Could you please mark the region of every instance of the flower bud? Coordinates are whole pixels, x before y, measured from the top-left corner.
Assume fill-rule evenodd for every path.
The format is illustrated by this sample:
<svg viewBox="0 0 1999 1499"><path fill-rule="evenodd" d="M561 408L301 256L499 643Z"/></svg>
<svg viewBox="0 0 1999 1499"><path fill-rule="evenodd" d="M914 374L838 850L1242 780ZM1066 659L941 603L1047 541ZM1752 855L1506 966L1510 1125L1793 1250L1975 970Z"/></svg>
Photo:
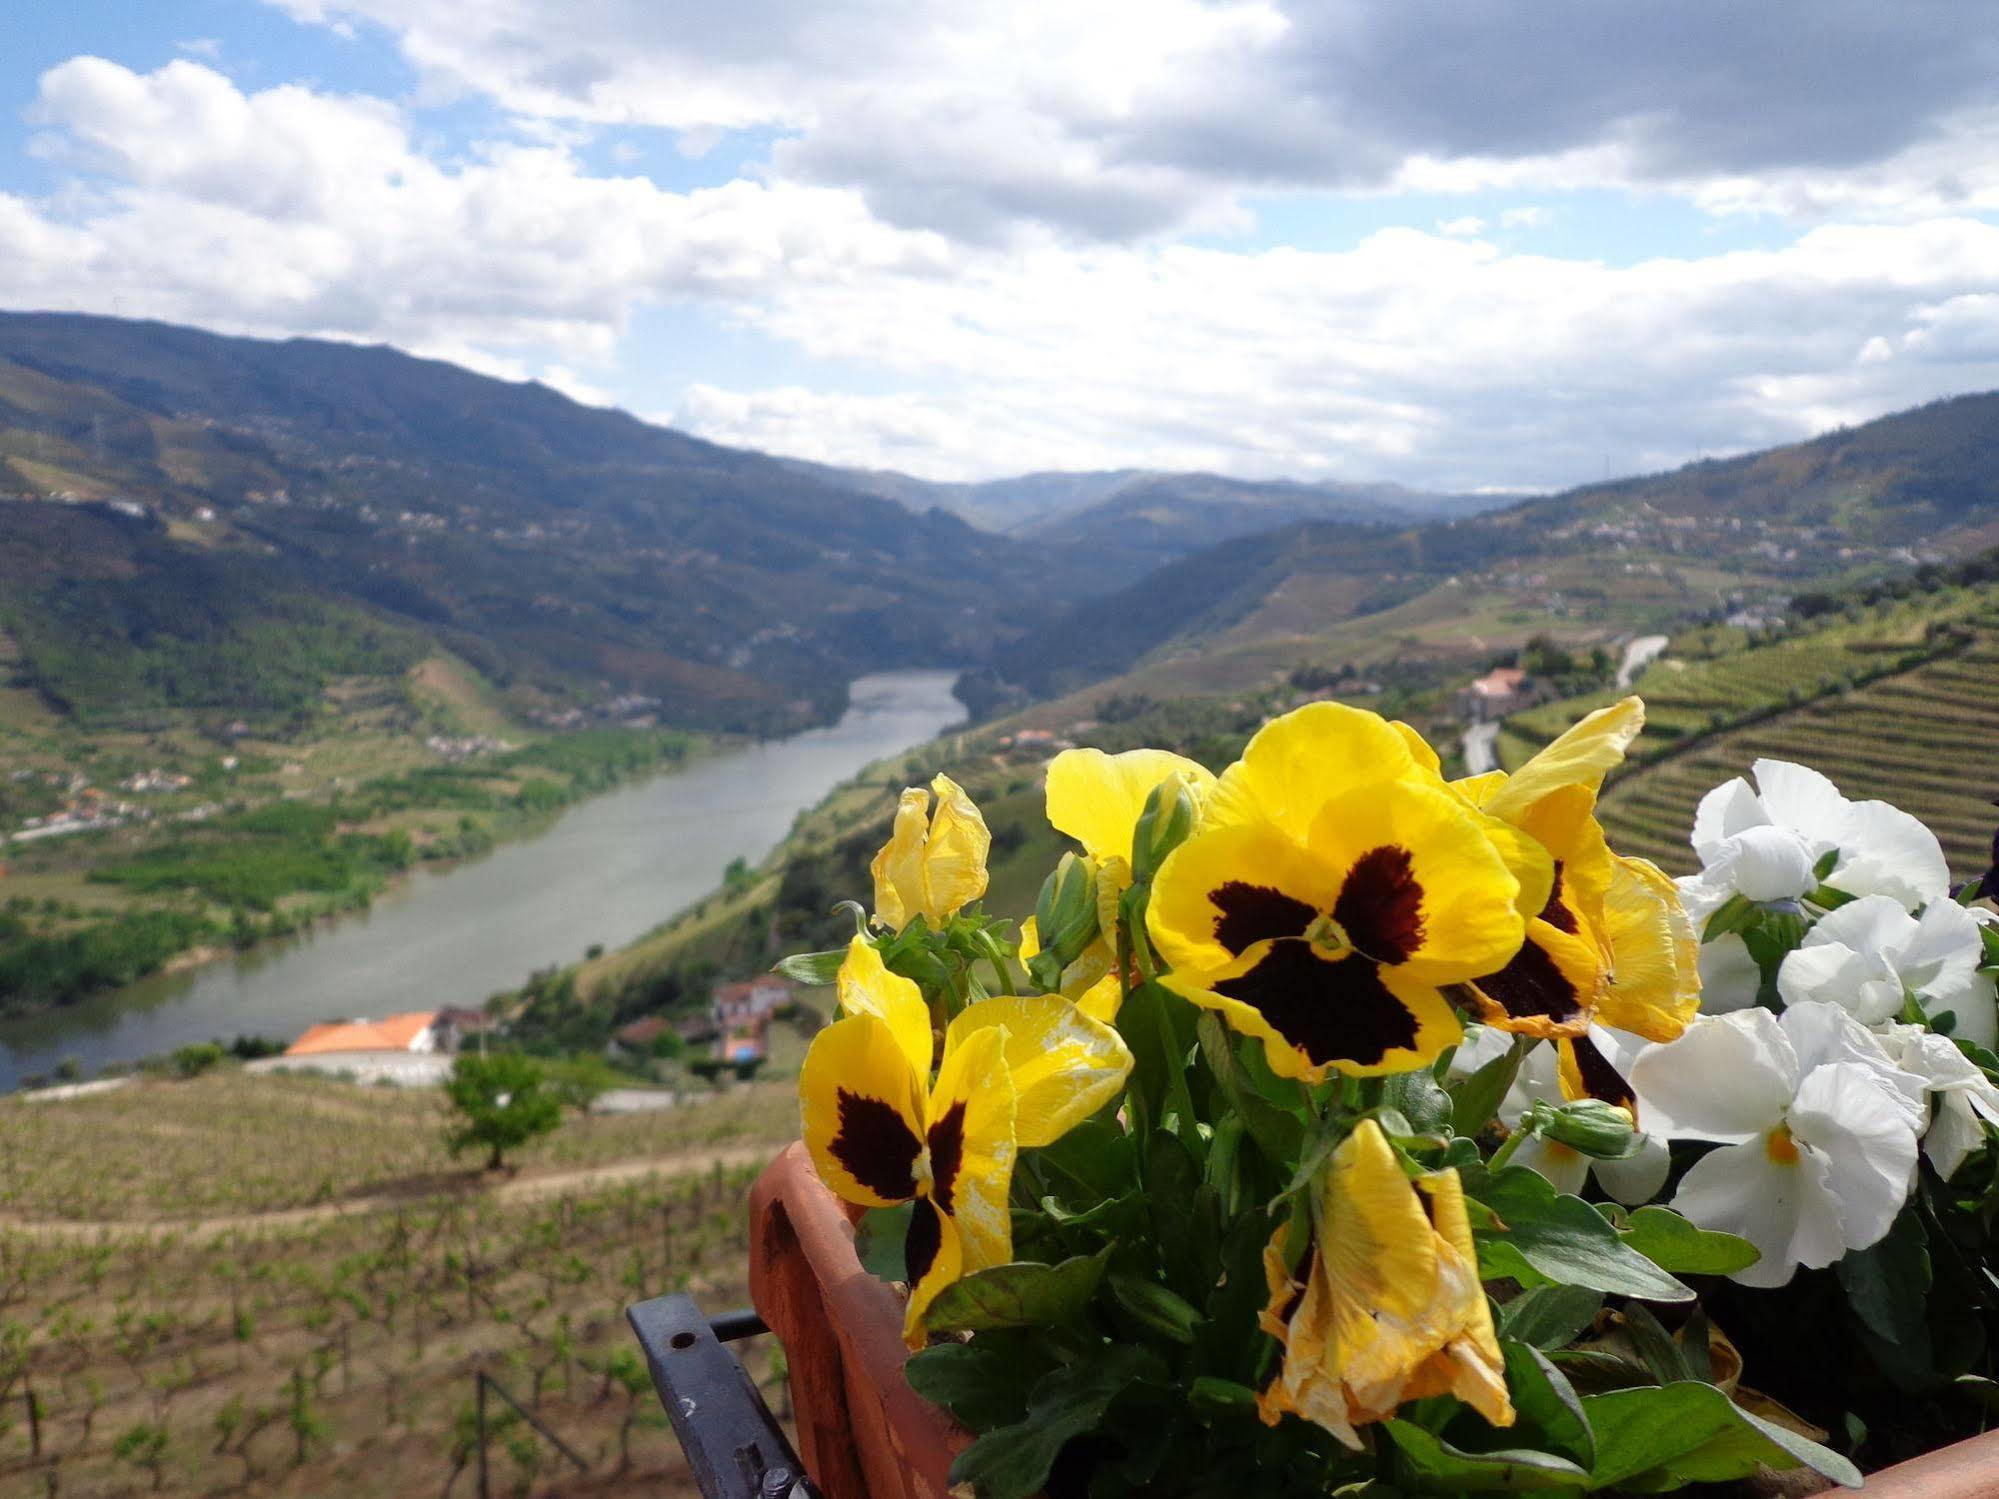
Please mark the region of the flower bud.
<svg viewBox="0 0 1999 1499"><path fill-rule="evenodd" d="M1522 1123L1522 1128L1531 1128L1546 1138L1598 1159L1623 1159L1635 1153L1637 1146L1633 1117L1629 1109L1594 1099L1583 1099L1556 1106L1537 1101Z"/></svg>
<svg viewBox="0 0 1999 1499"><path fill-rule="evenodd" d="M1026 963L1030 974L1045 992L1058 992L1063 971L1077 958L1097 935L1096 871L1091 861L1072 852L1064 854L1041 888L1034 918L1040 951Z"/></svg>
<svg viewBox="0 0 1999 1499"><path fill-rule="evenodd" d="M1196 800L1184 776L1176 773L1151 791L1134 828L1132 855L1133 878L1137 882L1148 882L1169 853L1192 834L1198 813Z"/></svg>

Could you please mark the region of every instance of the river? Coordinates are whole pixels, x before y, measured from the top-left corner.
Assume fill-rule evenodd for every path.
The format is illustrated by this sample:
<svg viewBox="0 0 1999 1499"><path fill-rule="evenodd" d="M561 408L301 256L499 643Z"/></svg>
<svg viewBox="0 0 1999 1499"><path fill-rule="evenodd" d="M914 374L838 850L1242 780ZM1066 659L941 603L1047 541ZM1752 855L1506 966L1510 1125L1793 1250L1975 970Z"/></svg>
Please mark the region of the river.
<svg viewBox="0 0 1999 1499"><path fill-rule="evenodd" d="M289 1039L319 1020L480 1003L497 990L517 987L538 967L580 959L591 943L616 948L718 887L727 864L740 855L756 863L788 832L797 814L870 763L925 742L965 718L951 690L953 671L910 671L864 677L852 683L850 708L837 723L635 782L569 808L543 831L442 871L419 870L363 912L300 937L177 974L161 975L47 1014L0 1022L0 1093L74 1056L87 1072L194 1042L251 1033Z"/></svg>

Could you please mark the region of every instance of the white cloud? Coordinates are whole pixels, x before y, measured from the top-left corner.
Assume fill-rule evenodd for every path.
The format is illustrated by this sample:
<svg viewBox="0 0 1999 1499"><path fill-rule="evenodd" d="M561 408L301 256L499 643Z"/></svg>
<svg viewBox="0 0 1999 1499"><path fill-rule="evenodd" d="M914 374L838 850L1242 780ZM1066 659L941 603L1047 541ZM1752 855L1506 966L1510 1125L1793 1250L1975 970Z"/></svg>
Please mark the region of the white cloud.
<svg viewBox="0 0 1999 1499"><path fill-rule="evenodd" d="M408 106L288 85L252 92L189 60L144 73L82 57L49 71L34 109L38 151L70 176L46 201L0 195L0 299L9 305L115 310L238 331L384 339L512 378L534 376L593 401L644 388L628 332L640 308L683 302L817 360L817 384L709 377L688 389L675 415L704 434L821 458L960 478L1047 467L1146 466L1401 480L1440 487L1535 487L1790 439L1952 391L1999 385L1998 227L1960 214L1876 215L1898 190L1888 166L1825 176L1849 186L1837 212L1881 222L1823 224L1779 249L1613 264L1517 253L1468 233L1384 230L1345 250L1207 248L1123 230L1089 239L1023 226L1055 200L1046 184L1009 176L1032 151L989 152L964 176L958 238L893 222L883 201L914 179L840 186L785 170L682 193L584 165L578 113L543 115L536 136L448 151L425 145ZM1055 114L1115 111L1159 94L1184 54L1208 58L1270 48L1270 10L1240 6L1197 17L1169 6L1149 52L1083 80L1048 71ZM1439 191L1450 181L1522 192L1636 171L1642 148L1626 139L1515 157L1410 157L1388 167L1401 189ZM1201 187L1186 151L1170 166L1087 156L1063 180L1074 187L1107 172L1128 192L1074 209L1114 228L1177 214ZM912 172L933 170L944 195L994 119L1019 105L1041 36L1028 27L1013 95L974 101L931 133L950 148L922 167L926 137L904 120ZM606 51L598 105L638 108L619 58ZM793 101L804 140L832 149L811 121L827 96L806 88ZM740 70L721 69L711 87L744 89L760 55L745 30ZM1925 182L1953 149L1930 142L1908 171ZM533 22L538 0L492 0L487 11ZM1502 211L1499 223L1524 226L1531 205ZM576 93L566 73L537 86Z"/></svg>
<svg viewBox="0 0 1999 1499"><path fill-rule="evenodd" d="M1502 229L1529 229L1543 227L1552 220L1548 209L1537 205L1524 205L1503 210L1499 221Z"/></svg>
<svg viewBox="0 0 1999 1499"><path fill-rule="evenodd" d="M1487 226L1486 221L1482 217L1467 215L1437 222L1437 231L1446 237L1459 238L1476 238L1484 232Z"/></svg>
<svg viewBox="0 0 1999 1499"><path fill-rule="evenodd" d="M1035 226L1120 242L1226 220L1239 195L1257 189L1393 190L1399 186L1643 187L1685 194L1712 208L1816 216L1859 195L1873 217L1965 212L1999 174L1990 114L1999 99L1999 12L1950 0L1774 0L1752 7L1711 0L1667 6L1543 0L1496 8L1438 0L1042 0L742 0L724 7L643 0L267 0L307 23L365 20L385 28L434 89L481 94L522 115L685 131L697 145L723 130L777 131L772 164L783 177L859 190L879 216L985 242Z"/></svg>

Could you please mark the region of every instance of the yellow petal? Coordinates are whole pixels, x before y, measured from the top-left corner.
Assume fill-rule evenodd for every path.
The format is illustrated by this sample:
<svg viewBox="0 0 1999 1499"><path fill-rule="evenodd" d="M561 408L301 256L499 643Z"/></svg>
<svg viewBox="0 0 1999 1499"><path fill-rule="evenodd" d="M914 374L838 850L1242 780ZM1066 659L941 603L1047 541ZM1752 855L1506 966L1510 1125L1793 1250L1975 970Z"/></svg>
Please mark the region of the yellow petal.
<svg viewBox="0 0 1999 1499"><path fill-rule="evenodd" d="M905 1261L911 1277L910 1293L905 1315L904 1340L911 1350L921 1350L929 1340L922 1324L925 1313L937 1294L965 1273L963 1246L957 1226L948 1216L939 1212L927 1198L919 1198L913 1206L909 1231L905 1241Z"/></svg>
<svg viewBox="0 0 1999 1499"><path fill-rule="evenodd" d="M1608 771L1622 761L1628 747L1644 727L1644 704L1634 695L1588 715L1522 765L1487 803L1487 810L1516 824L1533 804L1559 787L1577 785L1596 793Z"/></svg>
<svg viewBox="0 0 1999 1499"><path fill-rule="evenodd" d="M1433 983L1459 982L1504 963L1519 946L1524 927L1515 903L1520 885L1490 838L1483 819L1446 790L1406 781L1352 791L1328 803L1309 829L1308 848L1314 864L1337 871L1341 892L1332 909L1363 952ZM1370 894L1364 878L1387 873L1392 864L1394 881L1418 894L1413 913L1399 905L1391 916L1398 933L1370 938L1363 923L1342 913L1348 902L1379 914L1379 894Z"/></svg>
<svg viewBox="0 0 1999 1499"><path fill-rule="evenodd" d="M868 1207L887 1206L916 1196L920 1159L924 1150L925 1105L923 1076L910 1067L908 1058L888 1026L875 1016L863 1014L840 1020L820 1030L809 1047L800 1074L802 1133L822 1181L840 1198Z"/></svg>
<svg viewBox="0 0 1999 1499"><path fill-rule="evenodd" d="M900 931L922 909L924 902L923 856L929 828L929 795L921 788L906 788L900 795L890 838L877 854L869 867L875 885L874 909L877 919L891 930Z"/></svg>
<svg viewBox="0 0 1999 1499"><path fill-rule="evenodd" d="M1015 1093L1004 1055L1005 1035L999 1028L982 1028L964 1037L955 1048L948 1047L929 1101L927 1137L931 1178L924 1191L944 1215L952 1219L962 1242L964 1269L968 1272L1011 1260L1011 1228L1008 1199L1015 1149Z"/></svg>
<svg viewBox="0 0 1999 1499"><path fill-rule="evenodd" d="M1348 1394L1336 1364L1329 1358L1330 1312L1325 1280L1308 1245L1307 1262L1295 1276L1287 1264L1288 1221L1279 1223L1263 1255L1269 1299L1259 1318L1259 1325L1284 1346L1279 1366L1258 1398L1259 1415L1266 1425L1276 1426L1284 1414L1294 1414L1324 1427L1346 1446L1357 1451L1364 1445L1350 1418Z"/></svg>
<svg viewBox="0 0 1999 1499"><path fill-rule="evenodd" d="M1480 1276L1461 1181L1455 1169L1420 1176L1415 1184L1430 1200L1430 1214L1438 1238L1440 1316L1451 1330L1442 1351L1430 1359L1423 1374L1404 1391L1404 1401L1433 1393L1450 1393L1474 1408L1493 1426L1513 1425L1515 1414L1504 1378L1504 1362Z"/></svg>
<svg viewBox="0 0 1999 1499"><path fill-rule="evenodd" d="M1605 908L1605 930L1611 955L1611 978L1598 1008L1602 1023L1663 1043L1677 1038L1696 1014L1699 1004L1698 937L1684 909L1675 883L1647 861L1620 857L1614 861Z"/></svg>
<svg viewBox="0 0 1999 1499"><path fill-rule="evenodd" d="M1107 1025L1113 1024L1121 1007L1123 995L1122 986L1115 972L1107 974L1076 996L1074 1002L1080 1012L1094 1020Z"/></svg>
<svg viewBox="0 0 1999 1499"><path fill-rule="evenodd" d="M1264 724L1247 745L1240 760L1223 771L1203 810L1203 826L1258 821L1274 824L1300 839L1326 802L1354 787L1424 773L1405 736L1376 714L1338 703L1318 701Z"/></svg>
<svg viewBox="0 0 1999 1499"><path fill-rule="evenodd" d="M1436 1277L1437 1249L1429 1220L1392 1146L1376 1121L1364 1118L1335 1150L1321 1191L1319 1247L1335 1292L1375 1313L1409 1320L1418 1317L1429 1303Z"/></svg>
<svg viewBox="0 0 1999 1499"><path fill-rule="evenodd" d="M1390 725L1403 739L1417 768L1426 779L1441 778L1441 762L1436 751L1412 725L1400 720L1393 720Z"/></svg>
<svg viewBox="0 0 1999 1499"><path fill-rule="evenodd" d="M1018 1145L1031 1148L1049 1145L1118 1096L1132 1067L1132 1057L1117 1031L1083 1013L1078 1005L1060 996L995 997L969 1005L951 1024L946 1037L946 1058L977 1031L997 1027L1003 1036L1003 1056L1015 1091L1015 1136Z"/></svg>
<svg viewBox="0 0 1999 1499"><path fill-rule="evenodd" d="M936 925L966 905L982 897L988 886L987 862L991 835L976 805L954 781L940 773L931 783L937 802L922 860L925 897L924 914Z"/></svg>
<svg viewBox="0 0 1999 1499"><path fill-rule="evenodd" d="M1077 840L1092 859L1130 861L1134 828L1150 794L1165 781L1177 775L1183 779L1200 804L1214 784L1214 774L1192 760L1162 750L1140 749L1112 755L1093 748L1065 750L1048 763L1046 801L1048 821L1058 830Z"/></svg>
<svg viewBox="0 0 1999 1499"><path fill-rule="evenodd" d="M859 933L852 940L836 979L836 990L841 1010L848 1015L870 1014L885 1023L904 1054L912 1071L927 1077L931 1068L933 1041L930 1012L916 983L887 969L878 950Z"/></svg>
<svg viewBox="0 0 1999 1499"><path fill-rule="evenodd" d="M1639 1114L1639 1103L1634 1089L1587 1035L1561 1038L1556 1044L1559 1087L1564 1097L1570 1100L1592 1098L1629 1110L1635 1123Z"/></svg>
<svg viewBox="0 0 1999 1499"><path fill-rule="evenodd" d="M1331 909L1347 869L1326 865L1272 824L1259 820L1205 828L1168 855L1155 875L1147 913L1147 928L1157 950L1176 971L1217 972L1230 967L1259 939L1304 935L1315 915Z"/></svg>

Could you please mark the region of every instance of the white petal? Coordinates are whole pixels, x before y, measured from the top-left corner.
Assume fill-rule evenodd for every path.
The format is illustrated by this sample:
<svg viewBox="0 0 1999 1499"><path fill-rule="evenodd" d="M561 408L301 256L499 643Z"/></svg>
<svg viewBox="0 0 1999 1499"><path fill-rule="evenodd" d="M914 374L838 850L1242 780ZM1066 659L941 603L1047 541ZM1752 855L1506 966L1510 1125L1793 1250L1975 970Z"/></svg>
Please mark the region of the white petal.
<svg viewBox="0 0 1999 1499"><path fill-rule="evenodd" d="M1877 1037L1839 1006L1822 1002L1806 1002L1785 1009L1780 1022L1797 1058L1800 1073L1808 1079L1815 1070L1841 1063L1866 1069L1886 1091L1914 1131L1920 1129L1927 1116L1925 1080L1900 1066Z"/></svg>
<svg viewBox="0 0 1999 1499"><path fill-rule="evenodd" d="M1835 846L1834 840L1851 804L1828 778L1816 770L1791 762L1760 758L1751 765L1761 805L1772 822L1798 831L1819 842L1821 853Z"/></svg>
<svg viewBox="0 0 1999 1499"><path fill-rule="evenodd" d="M1891 896L1912 910L1928 902L1947 898L1949 882L1948 866L1936 836L1914 817L1882 801L1852 803L1836 837L1843 856L1826 883L1855 896L1876 893Z"/></svg>
<svg viewBox="0 0 1999 1499"><path fill-rule="evenodd" d="M1558 1103L1562 1101L1557 1057L1552 1044L1543 1042L1535 1045L1524 1057L1514 1082L1499 1107L1498 1117L1510 1130L1534 1102L1542 1100Z"/></svg>
<svg viewBox="0 0 1999 1499"><path fill-rule="evenodd" d="M1704 934L1707 920L1735 894L1732 885L1710 878L1705 871L1699 875L1680 877L1676 882L1682 905L1695 931Z"/></svg>
<svg viewBox="0 0 1999 1499"><path fill-rule="evenodd" d="M1736 1234L1752 1242L1762 1254L1758 1262L1730 1277L1740 1283L1760 1288L1787 1284L1801 1262L1816 1268L1832 1263L1846 1250L1837 1208L1827 1184L1826 1161L1815 1151L1800 1151L1795 1163L1773 1161L1762 1137L1714 1150L1693 1165L1683 1178L1671 1205L1701 1228Z"/></svg>
<svg viewBox="0 0 1999 1499"><path fill-rule="evenodd" d="M1705 872L1710 879L1725 883L1755 902L1770 902L1799 898L1818 887L1814 871L1815 853L1802 834L1787 828L1766 826L1749 828L1722 843Z"/></svg>
<svg viewBox="0 0 1999 1499"><path fill-rule="evenodd" d="M1456 1050L1448 1070L1452 1080L1466 1077L1505 1054L1511 1045L1512 1036L1494 1027L1474 1024L1465 1026L1463 1037Z"/></svg>
<svg viewBox="0 0 1999 1499"><path fill-rule="evenodd" d="M1900 1098L1888 1090L1875 1070L1855 1063L1836 1063L1813 1070L1802 1082L1787 1121L1797 1141L1824 1153L1846 1245L1864 1249L1883 1238L1907 1199L1914 1182L1917 1157L1917 1124L1912 1122Z"/></svg>
<svg viewBox="0 0 1999 1499"><path fill-rule="evenodd" d="M1560 1192L1575 1195L1583 1190L1592 1161L1574 1149L1537 1136L1524 1142L1512 1157L1513 1163L1529 1167L1542 1175Z"/></svg>
<svg viewBox="0 0 1999 1499"><path fill-rule="evenodd" d="M1596 1179L1608 1195L1625 1206L1635 1207L1652 1201L1663 1187L1670 1172L1670 1155L1664 1139L1648 1133L1641 1135L1638 1153L1624 1160L1592 1162Z"/></svg>
<svg viewBox="0 0 1999 1499"><path fill-rule="evenodd" d="M1788 1007L1817 1001L1838 1004L1863 1024L1880 1024L1894 1019L1902 1010L1904 995L1900 981L1878 956L1834 943L1800 947L1785 956L1777 977L1777 991Z"/></svg>
<svg viewBox="0 0 1999 1499"><path fill-rule="evenodd" d="M1635 1059L1628 1074L1639 1094L1646 1129L1672 1138L1742 1141L1758 1138L1779 1123L1795 1092L1800 1074L1795 1053L1774 1015L1757 1007L1718 1017L1698 1017L1677 1041L1649 1047Z"/></svg>
<svg viewBox="0 0 1999 1499"><path fill-rule="evenodd" d="M1918 924L1895 899L1882 895L1867 895L1851 901L1820 917L1803 939L1801 946L1837 945L1859 952L1898 952L1917 936Z"/></svg>
<svg viewBox="0 0 1999 1499"><path fill-rule="evenodd" d="M1730 932L1718 936L1700 946L1697 963L1701 986L1700 1010L1709 1014L1724 1014L1756 1005L1762 979L1761 970L1740 934Z"/></svg>
<svg viewBox="0 0 1999 1499"><path fill-rule="evenodd" d="M1934 1020L1949 1012L1955 1017L1950 1034L1991 1050L1999 1046L1999 996L1995 995L1995 977L1988 973L1972 973L1953 989L1942 993L1926 993L1920 997L1924 1012Z"/></svg>
<svg viewBox="0 0 1999 1499"><path fill-rule="evenodd" d="M1697 807L1691 837L1692 845L1704 864L1709 863L1724 842L1748 828L1764 824L1770 820L1753 790L1743 778L1737 777L1707 792Z"/></svg>
<svg viewBox="0 0 1999 1499"><path fill-rule="evenodd" d="M1964 1093L1950 1092L1938 1095L1935 1117L1922 1142L1923 1150L1940 1176L1948 1181L1967 1157L1985 1143L1986 1136L1979 1117Z"/></svg>

